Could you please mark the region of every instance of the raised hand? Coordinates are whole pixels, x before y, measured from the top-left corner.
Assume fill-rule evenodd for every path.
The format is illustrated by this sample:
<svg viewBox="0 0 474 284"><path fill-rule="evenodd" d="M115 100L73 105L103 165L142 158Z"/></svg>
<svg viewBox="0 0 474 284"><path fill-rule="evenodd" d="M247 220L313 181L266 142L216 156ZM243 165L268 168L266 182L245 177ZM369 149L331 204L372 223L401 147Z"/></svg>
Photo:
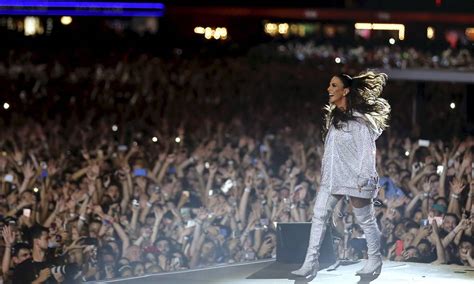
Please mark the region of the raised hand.
<svg viewBox="0 0 474 284"><path fill-rule="evenodd" d="M463 190L465 186L461 181L455 178L451 183L450 181L450 189L453 194L460 194Z"/></svg>
<svg viewBox="0 0 474 284"><path fill-rule="evenodd" d="M30 162L28 162L23 166L22 170L24 177L27 180L29 180L35 176L35 172L33 167Z"/></svg>
<svg viewBox="0 0 474 284"><path fill-rule="evenodd" d="M15 241L15 233L11 231L11 230L10 226L4 226L2 232L2 234L5 244L6 247L11 247L12 245Z"/></svg>

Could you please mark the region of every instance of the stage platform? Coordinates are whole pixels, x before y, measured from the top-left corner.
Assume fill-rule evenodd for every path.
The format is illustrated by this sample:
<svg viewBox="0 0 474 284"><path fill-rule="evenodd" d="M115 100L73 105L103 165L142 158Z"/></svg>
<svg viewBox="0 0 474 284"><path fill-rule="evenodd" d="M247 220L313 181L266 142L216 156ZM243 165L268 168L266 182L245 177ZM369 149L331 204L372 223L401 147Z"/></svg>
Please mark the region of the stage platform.
<svg viewBox="0 0 474 284"><path fill-rule="evenodd" d="M230 283L234 284L255 283L307 283L302 281L287 279L290 277L289 272L297 267L297 265L281 263L277 262L274 260L267 260L236 264L216 266L199 269L194 269L178 272L163 273L134 278L97 282L95 283L150 283L191 284ZM474 283L474 269L465 266L443 265L438 265L415 263L397 262L385 261L380 277L369 283L397 284L421 283L432 284L441 284ZM318 275L311 283L331 284L348 283L367 283L369 282L359 282L360 278L355 275L355 271L361 268L366 260L361 261L361 262L349 265L339 266L336 270L330 271L326 269L321 270Z"/></svg>

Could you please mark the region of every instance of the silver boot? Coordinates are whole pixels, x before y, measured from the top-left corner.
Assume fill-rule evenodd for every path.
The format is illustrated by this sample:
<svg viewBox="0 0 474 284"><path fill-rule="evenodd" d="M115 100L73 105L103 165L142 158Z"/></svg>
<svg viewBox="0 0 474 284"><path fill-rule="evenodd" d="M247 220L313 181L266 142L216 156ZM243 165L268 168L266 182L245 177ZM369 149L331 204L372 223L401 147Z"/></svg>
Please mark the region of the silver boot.
<svg viewBox="0 0 474 284"><path fill-rule="evenodd" d="M316 275L319 269L319 250L325 234L327 222L333 210L339 199L331 194L329 188L322 187L317 195L315 205L314 205L311 229L308 247L304 263L299 269L291 272L292 276L303 277L308 281L311 281Z"/></svg>
<svg viewBox="0 0 474 284"><path fill-rule="evenodd" d="M362 269L356 272L356 275L361 276L368 276L379 275L381 271L382 265L382 257L380 252L381 244L380 240L381 236L376 220L373 204L371 204L361 208L357 208L353 207L353 212L359 224L364 232L366 239L368 250L367 249L368 258L367 262Z"/></svg>

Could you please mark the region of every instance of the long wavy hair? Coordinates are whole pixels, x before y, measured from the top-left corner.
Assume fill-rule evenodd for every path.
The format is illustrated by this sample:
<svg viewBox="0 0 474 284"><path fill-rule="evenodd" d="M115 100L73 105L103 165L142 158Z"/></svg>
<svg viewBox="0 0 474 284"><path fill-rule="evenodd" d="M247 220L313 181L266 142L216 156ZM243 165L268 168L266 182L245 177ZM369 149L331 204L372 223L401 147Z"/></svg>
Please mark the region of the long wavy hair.
<svg viewBox="0 0 474 284"><path fill-rule="evenodd" d="M367 117L380 129L384 129L388 127L389 116L391 108L387 100L380 97L388 77L385 73L376 73L372 71L366 71L353 78L346 74L340 74L334 75L342 81L344 88L349 88L349 93L346 95L347 99L347 110L341 110L333 104L324 106L325 116L325 120L322 136L324 140L332 123L339 130L347 121L356 119L353 113L356 111Z"/></svg>

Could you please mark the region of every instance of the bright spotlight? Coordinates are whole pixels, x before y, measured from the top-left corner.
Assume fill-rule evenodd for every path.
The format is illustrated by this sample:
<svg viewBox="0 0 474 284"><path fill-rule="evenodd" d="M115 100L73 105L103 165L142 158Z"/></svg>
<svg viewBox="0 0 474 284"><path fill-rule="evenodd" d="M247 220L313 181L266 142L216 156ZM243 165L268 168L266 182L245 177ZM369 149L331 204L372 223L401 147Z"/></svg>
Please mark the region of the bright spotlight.
<svg viewBox="0 0 474 284"><path fill-rule="evenodd" d="M33 190L36 194L39 190L38 187L34 187Z"/></svg>
<svg viewBox="0 0 474 284"><path fill-rule="evenodd" d="M394 38L390 38L389 41L390 44L393 45L395 44L395 39Z"/></svg>
<svg viewBox="0 0 474 284"><path fill-rule="evenodd" d="M454 102L451 102L450 104L450 108L453 109L455 109L456 106Z"/></svg>
<svg viewBox="0 0 474 284"><path fill-rule="evenodd" d="M158 141L158 138L156 137L152 137L152 141L155 143L159 142Z"/></svg>
<svg viewBox="0 0 474 284"><path fill-rule="evenodd" d="M176 137L175 140L176 143L180 143L181 141L180 137Z"/></svg>
<svg viewBox="0 0 474 284"><path fill-rule="evenodd" d="M341 63L341 60L338 56L337 58L336 56L335 61L337 64Z"/></svg>
<svg viewBox="0 0 474 284"><path fill-rule="evenodd" d="M68 16L62 16L60 20L61 24L66 25L68 25L72 23L72 17Z"/></svg>
<svg viewBox="0 0 474 284"><path fill-rule="evenodd" d="M406 151L405 154L405 156L409 156L410 155L409 151Z"/></svg>
<svg viewBox="0 0 474 284"><path fill-rule="evenodd" d="M205 33L205 29L202 27L199 26L194 28L194 33L199 34L203 34Z"/></svg>
<svg viewBox="0 0 474 284"><path fill-rule="evenodd" d="M117 125L113 125L112 127L112 131L114 132L118 131L118 126Z"/></svg>
<svg viewBox="0 0 474 284"><path fill-rule="evenodd" d="M3 105L3 108L6 110L10 108L10 106L6 101Z"/></svg>
<svg viewBox="0 0 474 284"><path fill-rule="evenodd" d="M434 37L434 32L435 34L434 28L430 26L431 27L427 27L427 38L429 39L433 39Z"/></svg>

